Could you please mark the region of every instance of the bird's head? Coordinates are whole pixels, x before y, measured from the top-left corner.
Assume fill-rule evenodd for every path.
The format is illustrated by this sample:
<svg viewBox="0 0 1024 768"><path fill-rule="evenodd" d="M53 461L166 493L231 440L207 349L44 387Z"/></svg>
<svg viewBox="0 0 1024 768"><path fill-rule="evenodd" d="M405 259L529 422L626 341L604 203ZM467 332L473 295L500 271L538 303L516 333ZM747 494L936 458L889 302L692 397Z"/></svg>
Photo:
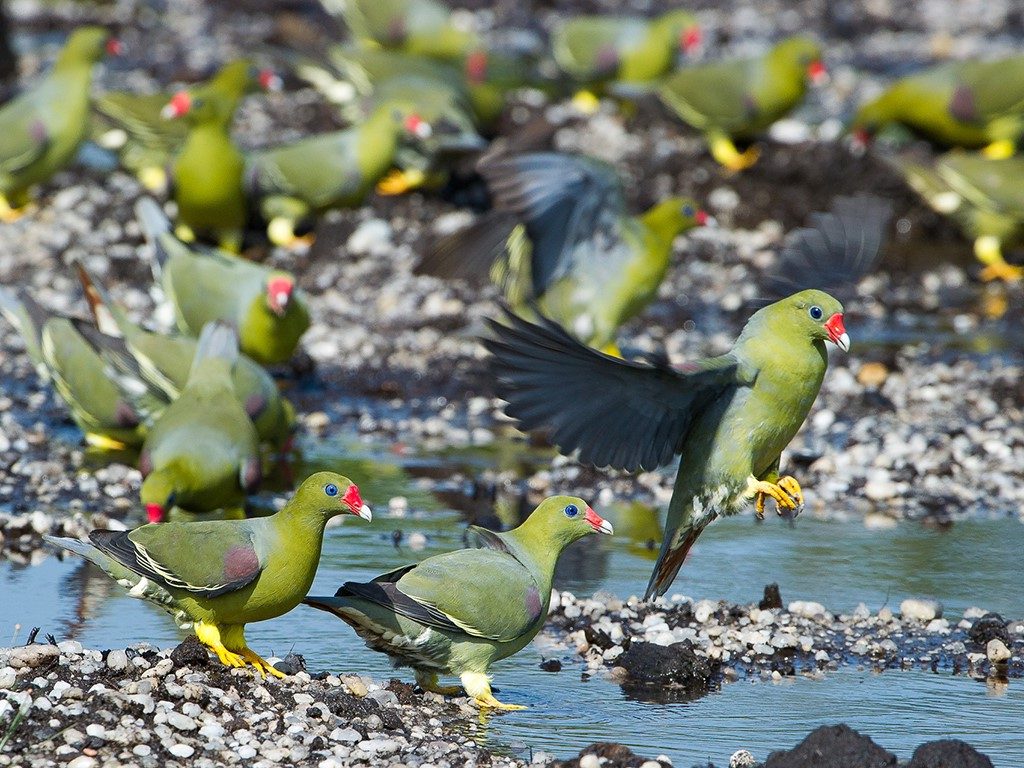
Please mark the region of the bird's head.
<svg viewBox="0 0 1024 768"><path fill-rule="evenodd" d="M829 341L844 351L848 351L850 347L850 339L844 325L844 310L842 304L836 299L823 291L811 289L794 294L765 309L773 309L773 316L798 334L803 335L814 341Z"/></svg>
<svg viewBox="0 0 1024 768"><path fill-rule="evenodd" d="M699 50L703 37L702 31L699 24L694 23L681 30L679 37L679 49L685 54L689 55Z"/></svg>
<svg viewBox="0 0 1024 768"><path fill-rule="evenodd" d="M278 317L283 317L288 309L294 289L294 280L290 275L278 274L270 277L267 282L265 295L267 307Z"/></svg>
<svg viewBox="0 0 1024 768"><path fill-rule="evenodd" d="M470 85L480 85L487 81L489 63L489 57L487 51L481 49L477 49L466 56L464 63L464 71L466 78Z"/></svg>
<svg viewBox="0 0 1024 768"><path fill-rule="evenodd" d="M350 514L360 517L368 522L372 520L372 513L361 497L358 487L348 478L336 473L324 471L309 476L299 487L286 509L292 508L300 512L321 514L324 520L340 514Z"/></svg>
<svg viewBox="0 0 1024 768"><path fill-rule="evenodd" d="M108 55L118 55L121 51L121 43L104 28L96 26L84 26L75 30L68 39L58 61L72 61L92 63L98 62Z"/></svg>
<svg viewBox="0 0 1024 768"><path fill-rule="evenodd" d="M164 521L169 511L174 507L176 499L176 492L172 482L167 474L157 471L145 475L140 492L141 501L146 511L148 523L159 523ZM140 456L140 465L144 462Z"/></svg>
<svg viewBox="0 0 1024 768"><path fill-rule="evenodd" d="M248 59L237 59L224 65L211 80L207 87L228 96L239 98L247 94L261 91L280 91L283 84L281 79L272 69L259 67Z"/></svg>
<svg viewBox="0 0 1024 768"><path fill-rule="evenodd" d="M793 36L779 43L772 51L771 58L785 67L787 71L798 68L804 80L815 86L825 85L828 81L828 74L822 60L822 51L820 46L815 40L800 36Z"/></svg>
<svg viewBox="0 0 1024 768"><path fill-rule="evenodd" d="M583 500L577 497L565 496L555 496L546 499L537 507L517 530L530 539L543 542L558 551L577 540L593 533L612 534L613 530L611 523L601 517Z"/></svg>

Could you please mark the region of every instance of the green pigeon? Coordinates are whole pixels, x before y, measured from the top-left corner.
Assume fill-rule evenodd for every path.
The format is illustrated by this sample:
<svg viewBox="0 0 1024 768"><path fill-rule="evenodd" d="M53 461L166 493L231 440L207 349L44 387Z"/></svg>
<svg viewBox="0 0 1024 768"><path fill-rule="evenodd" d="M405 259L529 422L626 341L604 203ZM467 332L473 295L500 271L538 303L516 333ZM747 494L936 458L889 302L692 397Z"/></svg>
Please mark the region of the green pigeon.
<svg viewBox="0 0 1024 768"><path fill-rule="evenodd" d="M766 499L773 499L779 510L799 511L804 499L797 479L781 475L780 455L800 428L816 398L827 367L826 341L848 351L850 343L841 302L825 291L807 287L753 313L727 354L672 367L665 361L650 362L619 360L584 346L549 319L535 324L510 315L506 324L490 323L493 335L486 342L499 395L508 402L505 412L525 429L549 429L553 441L566 455L578 449L580 462L630 471L651 471L681 457L665 528L665 539L644 597L662 595L673 581L687 553L703 529L718 516L733 514L753 498L758 516L762 516ZM777 286L786 289L808 283L826 284L854 272L862 273L874 264L889 211L876 199L838 200L835 213L819 216L813 229L801 230L783 260Z"/></svg>
<svg viewBox="0 0 1024 768"><path fill-rule="evenodd" d="M46 536L48 542L87 558L128 590L131 596L147 600L171 614L181 629L192 628L200 642L212 650L223 664L233 667L253 666L258 673L285 676L248 647L244 636L245 624L279 617L296 607L313 582L321 552L326 521L339 514L354 514L370 522L372 513L360 497L359 489L347 478L332 472L319 472L307 478L284 507L271 516L252 519L149 524L130 531L92 530L87 541Z"/></svg>
<svg viewBox="0 0 1024 768"><path fill-rule="evenodd" d="M145 437L144 418L109 377L106 364L99 351L83 333L84 322L51 312L42 307L23 290L15 290L0 286L0 310L23 337L27 351L42 378L51 382L67 406L73 419L82 431L88 444L108 450L117 450L140 445Z"/></svg>
<svg viewBox="0 0 1024 768"><path fill-rule="evenodd" d="M477 165L488 185L496 209L469 227L440 240L417 267L419 273L450 277L473 277L492 273L508 300L521 314L535 305L541 313L559 322L585 343L617 355L616 334L620 326L643 311L654 299L667 272L676 235L708 222L707 215L689 198L671 196L637 217L628 214L622 182L612 166L590 157L544 152L492 158Z"/></svg>
<svg viewBox="0 0 1024 768"><path fill-rule="evenodd" d="M1024 267L1007 263L1002 252L1003 247L1024 242L1024 186L1020 183L1024 175L1024 157L1016 156L1003 159L993 159L980 154L955 151L938 157L931 166L904 159L894 161L910 184L936 212L950 216L973 241L975 255L985 266L980 276L984 280L1016 281L1024 278Z"/></svg>
<svg viewBox="0 0 1024 768"><path fill-rule="evenodd" d="M812 40L802 37L791 37L777 44L760 57L728 60L685 67L677 70L662 81L656 92L663 103L685 122L703 133L713 156L721 164L733 170L741 170L755 163L759 152L753 146L740 153L734 141L752 142L766 129L789 112L803 99L808 82L818 84L827 77L821 58L821 47Z"/></svg>
<svg viewBox="0 0 1024 768"><path fill-rule="evenodd" d="M136 206L136 212L147 240L155 251L157 270L166 297L174 307L177 324L183 333L195 335L210 321L219 320L233 326L237 331L242 352L260 364L267 365L285 362L294 354L300 338L309 326L310 320L305 298L295 287L295 277L289 273L254 263L224 251L184 243L170 231L170 223L157 203L144 197Z"/></svg>
<svg viewBox="0 0 1024 768"><path fill-rule="evenodd" d="M551 42L553 56L560 69L579 84L590 86L613 81L640 83L658 79L672 68L679 53L689 53L699 47L702 37L700 27L692 13L677 8L653 19L634 16L613 15L603 16L574 16L560 24L553 31Z"/></svg>
<svg viewBox="0 0 1024 768"><path fill-rule="evenodd" d="M88 271L81 262L76 262L77 271L97 327L101 332L94 343L104 356L122 376L127 375L133 388L141 390L147 394L155 388L164 395L156 402L160 410L168 403L176 399L186 384L196 352L197 341L193 337L177 334L168 335L147 330L131 321L123 309L111 300L102 286ZM294 439L296 424L294 407L280 392L272 376L261 366L246 355L240 354L231 375L236 396L255 426L261 444L280 454L289 454Z"/></svg>
<svg viewBox="0 0 1024 768"><path fill-rule="evenodd" d="M146 188L154 192L165 192L169 182L167 171L172 159L180 150L188 137L189 127L186 121L166 119L173 112L166 107L175 98L173 93L140 93L121 91L111 91L98 95L93 104L95 116L93 134L98 145L117 151L121 166L136 174ZM242 80L245 94L259 90L276 91L281 89L281 79L270 69L260 69L248 60L237 60L226 64L209 82L193 87L193 91L222 90L234 91Z"/></svg>
<svg viewBox="0 0 1024 768"><path fill-rule="evenodd" d="M471 31L460 27L453 23L450 9L438 0L344 0L340 2L328 2L329 10L336 7L354 37L362 43L443 60L461 59L466 53L478 45L478 37Z"/></svg>
<svg viewBox="0 0 1024 768"><path fill-rule="evenodd" d="M232 372L238 356L237 337L230 327L212 321L203 330L198 342L188 379L177 398L167 406L148 432L139 457L139 468L143 476L141 498L150 522L161 522L171 508L176 507L190 513L203 513L222 510L234 515L243 514L246 493L256 490L262 478L257 431L234 391Z"/></svg>
<svg viewBox="0 0 1024 768"><path fill-rule="evenodd" d="M120 45L101 27L86 26L75 30L68 39L50 71L38 82L0 108L0 220L11 221L21 215L18 209L27 204L29 187L45 181L74 158L88 131L89 99L93 67L107 53L117 53Z"/></svg>
<svg viewBox="0 0 1024 768"><path fill-rule="evenodd" d="M438 674L458 675L466 692L482 707L510 710L524 707L499 702L490 691L489 666L520 651L537 635L547 617L556 563L566 546L594 532L612 534L612 526L579 498L558 495L544 500L519 527L501 534L471 526L482 541L482 548L465 549L434 556L386 573L366 583L345 582L333 597L308 596L303 603L333 613L354 628L371 649L386 653L397 666L411 666L422 689L447 694L458 694L458 688L438 686Z"/></svg>
<svg viewBox="0 0 1024 768"><path fill-rule="evenodd" d="M975 60L948 62L899 79L878 96L858 109L850 128L857 142L864 146L879 132L891 126L899 126L944 147L985 148L985 154L996 160L1011 156L1016 152L1016 144L1024 130L1024 55L985 61Z"/></svg>

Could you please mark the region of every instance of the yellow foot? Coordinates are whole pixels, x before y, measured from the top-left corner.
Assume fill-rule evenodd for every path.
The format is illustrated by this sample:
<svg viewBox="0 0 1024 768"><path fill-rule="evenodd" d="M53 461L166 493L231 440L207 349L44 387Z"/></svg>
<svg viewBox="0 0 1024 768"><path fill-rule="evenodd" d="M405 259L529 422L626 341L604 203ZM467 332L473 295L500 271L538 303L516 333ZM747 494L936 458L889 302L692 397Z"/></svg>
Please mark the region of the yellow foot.
<svg viewBox="0 0 1024 768"><path fill-rule="evenodd" d="M315 237L312 232L300 237L295 234L293 221L285 217L275 217L268 223L267 232L268 239L275 245L291 250L309 249L315 241Z"/></svg>
<svg viewBox="0 0 1024 768"><path fill-rule="evenodd" d="M15 222L27 213L29 209L27 202L20 206L12 205L6 196L0 195L0 222L9 223Z"/></svg>
<svg viewBox="0 0 1024 768"><path fill-rule="evenodd" d="M240 655L255 668L258 673L262 676L271 675L278 678L286 678L285 674L274 667L267 661L246 646L239 650Z"/></svg>
<svg viewBox="0 0 1024 768"><path fill-rule="evenodd" d="M127 449L127 444L106 435L90 432L85 435L86 444L107 451L118 451Z"/></svg>
<svg viewBox="0 0 1024 768"><path fill-rule="evenodd" d="M175 234L177 238L185 242L192 242L196 239L194 231L187 225L179 223L175 228Z"/></svg>
<svg viewBox="0 0 1024 768"><path fill-rule="evenodd" d="M138 172L137 176L140 182L147 190L156 194L165 194L168 188L168 177L166 171L162 168L158 166L149 166L141 168Z"/></svg>
<svg viewBox="0 0 1024 768"><path fill-rule="evenodd" d="M214 625L201 622L197 622L194 628L198 639L215 653L221 663L228 667L243 668L246 664L245 659L239 654L231 651L225 647L221 639L220 630Z"/></svg>
<svg viewBox="0 0 1024 768"><path fill-rule="evenodd" d="M426 175L423 171L416 169L411 169L404 171L394 169L377 183L377 190L380 194L390 196L399 195L421 186L426 179Z"/></svg>
<svg viewBox="0 0 1024 768"><path fill-rule="evenodd" d="M798 482L792 476L786 476L779 479L777 483L773 483L766 481L755 481L750 484L755 496L755 513L759 519L763 519L766 499L770 497L775 501L777 512L781 515L784 510L793 510L798 513L803 505L803 496Z"/></svg>
<svg viewBox="0 0 1024 768"><path fill-rule="evenodd" d="M592 115L597 113L600 107L600 100L594 93L588 90L579 90L572 99L571 103L579 112L585 115Z"/></svg>
<svg viewBox="0 0 1024 768"><path fill-rule="evenodd" d="M417 684L425 691L428 691L442 695L451 696L456 696L461 695L463 691L461 686L449 685L448 686L439 684L437 674L433 673L425 673L417 671L415 676Z"/></svg>
<svg viewBox="0 0 1024 768"><path fill-rule="evenodd" d="M979 261L986 265L980 274L980 278L986 282L998 279L1008 282L1020 280L1024 274L1024 267L1011 265L1006 262L1001 252L1001 241L997 237L990 235L985 235L977 238L974 243L974 252Z"/></svg>
<svg viewBox="0 0 1024 768"><path fill-rule="evenodd" d="M1016 150L1015 144L1012 140L1004 139L992 142L981 150L983 155L990 159L1006 159L1013 156Z"/></svg>
<svg viewBox="0 0 1024 768"><path fill-rule="evenodd" d="M1024 278L1024 267L1012 265L1005 262L987 265L980 273L980 279L986 282L997 280L1001 280L1005 282L1014 282Z"/></svg>
<svg viewBox="0 0 1024 768"><path fill-rule="evenodd" d="M460 677L463 687L468 695L473 698L481 709L494 709L504 711L523 710L527 708L522 705L507 704L499 701L492 694L490 686L490 677L484 673L464 672Z"/></svg>
<svg viewBox="0 0 1024 768"><path fill-rule="evenodd" d="M734 143L730 138L723 136L709 138L710 150L715 160L730 170L738 172L753 166L759 158L760 150L755 146L750 146L743 153L739 152Z"/></svg>

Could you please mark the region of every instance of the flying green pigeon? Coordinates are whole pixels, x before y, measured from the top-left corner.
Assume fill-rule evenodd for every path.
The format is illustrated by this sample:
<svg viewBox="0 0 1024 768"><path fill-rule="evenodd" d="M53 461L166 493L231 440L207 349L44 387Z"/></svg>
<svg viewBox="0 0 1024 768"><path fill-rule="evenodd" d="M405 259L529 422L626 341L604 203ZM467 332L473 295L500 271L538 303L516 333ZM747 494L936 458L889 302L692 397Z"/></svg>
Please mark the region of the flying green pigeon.
<svg viewBox="0 0 1024 768"><path fill-rule="evenodd" d="M257 434L252 422L236 395L232 379L232 371L238 357L237 338L232 328L211 321L203 330L198 342L188 380L177 398L165 408L146 436L139 458L139 468L143 476L141 499L151 522L161 522L171 508L176 507L190 513L200 513L224 510L230 514L243 514L246 493L256 490L262 477Z"/></svg>
<svg viewBox="0 0 1024 768"><path fill-rule="evenodd" d="M766 499L773 499L779 510L800 510L804 499L796 478L781 475L780 455L802 425L817 396L827 365L826 340L848 351L850 340L844 325L844 305L823 290L805 288L752 314L729 353L679 366L616 359L586 347L548 319L536 324L509 315L507 325L491 322L492 338L486 340L500 396L509 402L505 412L526 429L549 429L553 442L566 454L578 449L580 462L632 471L655 469L681 457L659 557L646 591L647 599L664 593L674 579L687 553L703 529L718 516L733 514L753 498L757 515L762 516ZM784 256L774 291L814 282L824 287L853 273L861 274L874 263L889 211L876 199L838 200L835 213L816 217L814 229L801 230Z"/></svg>
<svg viewBox="0 0 1024 768"><path fill-rule="evenodd" d="M88 271L81 262L76 262L77 271L97 328L103 332L91 340L104 357L122 377L127 376L131 381L130 388L143 391L147 396L154 388L164 395L156 402L161 411L166 404L176 399L186 384L196 351L197 342L193 337L176 334L168 335L146 330L130 320L124 310L111 300L102 286ZM232 380L236 396L254 424L261 443L277 453L285 454L290 451L295 432L295 412L290 402L282 396L273 378L264 368L245 355L240 355L232 371ZM141 410L145 402L132 401ZM160 414L156 413L146 417L153 420Z"/></svg>
<svg viewBox="0 0 1024 768"><path fill-rule="evenodd" d="M496 209L473 225L439 241L417 268L417 272L449 277L479 277L490 270L510 303L521 313L534 305L589 345L617 354L616 335L619 326L644 310L653 301L668 269L675 236L707 222L707 216L691 199L671 196L637 217L627 214L622 183L613 167L593 158L555 153L533 153L487 160L477 165L489 187Z"/></svg>
<svg viewBox="0 0 1024 768"><path fill-rule="evenodd" d="M166 119L174 108L168 111L167 106L174 98L174 93L141 93L122 91L111 91L99 95L94 102L95 122L92 133L99 145L117 151L122 166L136 174L145 187L155 192L164 192L168 185L167 170L173 157L180 151L190 133L187 121ZM258 90L280 90L282 80L270 69L260 69L247 60L237 60L226 64L209 82L192 87L195 92L224 90L231 91L237 88L240 80L245 80L244 93L250 93Z"/></svg>
<svg viewBox="0 0 1024 768"><path fill-rule="evenodd" d="M246 520L179 522L143 526L132 531L92 530L88 542L47 536L45 540L89 559L126 588L131 596L148 600L171 614L182 630L191 627L200 641L215 653L222 664L232 667L253 666L259 675L285 676L248 647L244 636L245 624L277 618L295 608L312 584L321 552L325 524L338 514L354 514L370 522L372 513L362 500L358 489L349 479L332 472L319 472L304 480L290 501L274 515Z"/></svg>
<svg viewBox="0 0 1024 768"><path fill-rule="evenodd" d="M436 0L343 0L343 2L328 2L327 7L331 10L336 8L356 39L363 43L443 60L461 59L467 52L478 45L478 38L473 32L454 24L449 8Z"/></svg>
<svg viewBox="0 0 1024 768"><path fill-rule="evenodd" d="M931 166L904 159L894 161L904 174L909 184L938 212L951 217L974 242L974 254L985 266L980 275L983 280L1001 279L1005 281L1015 281L1024 278L1024 267L1007 263L1002 253L1002 247L1024 242L1024 186L1020 183L1024 175L1024 157L1016 156L1003 159L992 159L979 154L954 151L938 157Z"/></svg>
<svg viewBox="0 0 1024 768"><path fill-rule="evenodd" d="M985 154L996 160L1011 156L1016 152L1016 144L1024 130L1024 55L986 61L971 60L944 63L898 80L877 97L860 108L850 126L858 143L865 144L879 132L890 126L900 126L944 147L985 148Z"/></svg>
<svg viewBox="0 0 1024 768"><path fill-rule="evenodd" d="M136 212L146 237L155 252L159 276L166 297L174 307L178 325L184 333L196 335L208 321L221 320L237 329L242 352L257 362L266 365L285 362L292 356L302 335L309 326L309 313L304 297L295 290L295 279L291 274L251 262L224 251L185 244L170 231L170 223L154 200L144 197L136 206Z"/></svg>
<svg viewBox="0 0 1024 768"><path fill-rule="evenodd" d="M556 563L566 546L594 532L612 534L612 527L578 497L559 496L546 499L518 528L500 534L471 526L482 540L483 548L460 550L431 557L384 574L367 583L345 582L333 597L308 596L303 603L334 614L353 627L370 648L387 654L396 665L411 666L422 689L447 694L459 693L457 688L439 686L438 674L458 675L466 692L482 707L510 710L524 707L499 702L492 694L487 673L492 663L513 655L529 644L543 625L547 615Z"/></svg>
<svg viewBox="0 0 1024 768"><path fill-rule="evenodd" d="M701 29L692 13L677 8L654 19L632 16L574 16L556 27L552 35L552 51L559 68L579 84L590 86L610 81L645 82L659 78L671 69L679 53L689 53L701 44Z"/></svg>
<svg viewBox="0 0 1024 768"><path fill-rule="evenodd" d="M84 335L81 321L47 311L22 290L14 290L0 286L0 310L23 337L28 353L41 377L51 382L69 409L72 417L83 433L88 444L105 449L116 450L141 444L145 434L143 418L108 375L105 362L96 348Z"/></svg>
<svg viewBox="0 0 1024 768"><path fill-rule="evenodd" d="M783 117L803 99L808 81L817 84L826 78L819 45L814 41L800 37L791 37L779 43L758 58L728 60L678 69L661 83L657 92L661 100L685 122L703 133L713 156L721 164L733 170L742 170L756 162L758 153L755 146L740 153L733 141L751 142L773 123Z"/></svg>
<svg viewBox="0 0 1024 768"><path fill-rule="evenodd" d="M51 69L40 81L0 108L0 220L10 221L18 217L20 208L27 204L29 188L46 180L73 159L88 130L89 98L93 67L107 53L117 53L120 45L102 28L89 26L77 29L70 36Z"/></svg>

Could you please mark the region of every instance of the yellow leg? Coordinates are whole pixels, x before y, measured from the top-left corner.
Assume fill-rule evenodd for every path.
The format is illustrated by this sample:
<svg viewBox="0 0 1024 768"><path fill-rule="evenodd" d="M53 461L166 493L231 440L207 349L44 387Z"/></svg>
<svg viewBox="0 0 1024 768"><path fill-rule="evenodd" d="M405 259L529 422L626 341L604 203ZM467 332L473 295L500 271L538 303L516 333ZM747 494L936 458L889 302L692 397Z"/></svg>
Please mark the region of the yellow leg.
<svg viewBox="0 0 1024 768"><path fill-rule="evenodd" d="M618 358L622 358L621 351L616 342L610 342L600 347L600 351L608 355Z"/></svg>
<svg viewBox="0 0 1024 768"><path fill-rule="evenodd" d="M708 138L711 153L716 161L732 171L742 171L754 165L760 156L760 150L755 146L748 147L744 152L740 153L731 139L723 135L717 135Z"/></svg>
<svg viewBox="0 0 1024 768"><path fill-rule="evenodd" d="M294 250L300 247L310 248L316 240L312 232L300 237L295 235L294 228L294 222L288 218L283 216L272 218L267 227L267 237L274 245Z"/></svg>
<svg viewBox="0 0 1024 768"><path fill-rule="evenodd" d="M447 696L455 696L463 694L461 686L447 686L439 684L437 674L432 672L416 670L415 675L416 682L423 690Z"/></svg>
<svg viewBox="0 0 1024 768"><path fill-rule="evenodd" d="M986 235L976 238L974 245L974 252L979 261L986 265L980 274L980 278L985 282L1000 279L1006 282L1011 282L1019 280L1024 276L1024 267L1011 265L1006 262L1001 252L1001 244L999 239L990 235Z"/></svg>
<svg viewBox="0 0 1024 768"><path fill-rule="evenodd" d="M29 209L27 199L23 200L12 200L5 196L0 194L0 222L9 223L15 222L23 216Z"/></svg>
<svg viewBox="0 0 1024 768"><path fill-rule="evenodd" d="M583 89L575 94L571 101L572 105L581 113L585 115L591 115L596 114L600 107L600 99L591 91Z"/></svg>
<svg viewBox="0 0 1024 768"><path fill-rule="evenodd" d="M180 223L175 227L175 235L181 240L187 242L192 242L196 239L194 231L187 225Z"/></svg>
<svg viewBox="0 0 1024 768"><path fill-rule="evenodd" d="M779 479L777 483L752 479L749 485L749 491L754 494L755 504L755 513L759 519L763 519L766 499L771 497L775 502L778 513L782 514L783 510L798 510L803 504L802 492L795 478L788 476Z"/></svg>
<svg viewBox="0 0 1024 768"><path fill-rule="evenodd" d="M127 444L108 436L97 433L87 433L85 436L86 443L91 446L104 450L111 451L118 451L127 449Z"/></svg>
<svg viewBox="0 0 1024 768"><path fill-rule="evenodd" d="M220 630L217 626L203 622L197 622L194 627L198 640L213 651L223 665L242 669L246 663L242 656L230 650L222 643Z"/></svg>
<svg viewBox="0 0 1024 768"><path fill-rule="evenodd" d="M248 647L244 635L244 626L240 625L225 626L221 632L224 645L239 657L244 660L241 666L246 662L253 666L258 674L264 678L267 674L283 679L286 675L275 668L268 662Z"/></svg>
<svg viewBox="0 0 1024 768"><path fill-rule="evenodd" d="M1006 159L1013 156L1016 150L1014 141L1007 139L992 142L981 150L983 155L990 159Z"/></svg>
<svg viewBox="0 0 1024 768"><path fill-rule="evenodd" d="M147 166L139 169L137 176L140 182L147 190L156 194L165 194L168 188L168 176L165 170L159 166Z"/></svg>
<svg viewBox="0 0 1024 768"><path fill-rule="evenodd" d="M466 693L475 700L479 707L506 711L523 710L527 708L522 705L507 704L499 701L492 695L489 676L483 673L463 672L460 678Z"/></svg>
<svg viewBox="0 0 1024 768"><path fill-rule="evenodd" d="M377 190L380 194L390 196L399 195L421 186L426 179L426 175L423 171L416 169L411 169L404 171L393 169L377 184Z"/></svg>

